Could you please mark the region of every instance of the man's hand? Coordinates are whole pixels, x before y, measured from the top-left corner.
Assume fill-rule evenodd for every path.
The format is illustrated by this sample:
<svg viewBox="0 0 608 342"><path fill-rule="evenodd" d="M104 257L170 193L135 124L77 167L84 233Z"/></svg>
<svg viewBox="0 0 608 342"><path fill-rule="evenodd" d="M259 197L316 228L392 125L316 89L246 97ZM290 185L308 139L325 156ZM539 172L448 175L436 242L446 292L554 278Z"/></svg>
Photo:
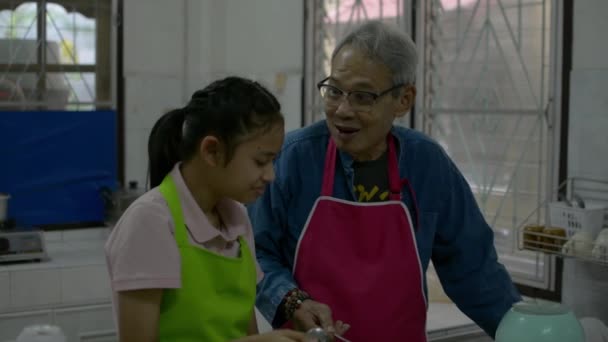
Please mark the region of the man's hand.
<svg viewBox="0 0 608 342"><path fill-rule="evenodd" d="M316 327L322 327L333 338L334 334L343 335L351 326L340 321L334 323L331 310L326 304L320 303L309 299L304 301L303 301L299 308L295 311L292 319L294 326L294 328L300 331L307 331Z"/></svg>

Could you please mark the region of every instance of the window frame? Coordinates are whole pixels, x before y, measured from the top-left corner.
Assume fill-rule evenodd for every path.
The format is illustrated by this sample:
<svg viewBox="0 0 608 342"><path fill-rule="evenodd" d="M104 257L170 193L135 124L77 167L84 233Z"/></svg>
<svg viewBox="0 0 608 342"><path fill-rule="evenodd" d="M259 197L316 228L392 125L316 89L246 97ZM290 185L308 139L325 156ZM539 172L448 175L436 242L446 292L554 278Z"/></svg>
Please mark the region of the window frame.
<svg viewBox="0 0 608 342"><path fill-rule="evenodd" d="M113 20L117 15L116 0L96 0L97 6L108 6L108 11L91 10L91 4L85 0L55 0L51 1L43 0L16 0L13 2L0 6L0 10L14 10L24 3L35 3L37 7L36 18L36 37L37 44L36 63L27 64L21 63L0 63L0 69L4 73L37 73L36 93L38 98L34 101L29 100L24 103L31 109L44 110L49 109L50 101L44 101L44 97L47 90L46 81L48 73L95 73L95 101L76 101L68 102L67 105L91 105L96 109L115 109L117 102L116 72L117 68L117 26ZM67 10L72 7L87 6L88 11L76 11L85 16L96 20L96 33L95 37L96 51L96 59L94 64L83 64L77 63L71 64L49 63L47 56L47 4L55 4L63 7ZM19 104L11 102L0 103L0 112L8 108ZM108 19L102 23L99 18ZM108 17L102 17L102 13Z"/></svg>

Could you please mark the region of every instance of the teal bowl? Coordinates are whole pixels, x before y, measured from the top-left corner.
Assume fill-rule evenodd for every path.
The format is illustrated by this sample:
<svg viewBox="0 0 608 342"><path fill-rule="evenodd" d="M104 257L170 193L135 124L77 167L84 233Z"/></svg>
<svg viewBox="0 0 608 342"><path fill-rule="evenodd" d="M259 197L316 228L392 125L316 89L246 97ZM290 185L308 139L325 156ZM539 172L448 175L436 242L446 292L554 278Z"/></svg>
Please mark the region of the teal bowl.
<svg viewBox="0 0 608 342"><path fill-rule="evenodd" d="M496 333L495 342L585 342L585 337L584 332L580 323L572 312L560 304L547 302L528 302L527 301L517 303L509 310L500 323Z"/></svg>

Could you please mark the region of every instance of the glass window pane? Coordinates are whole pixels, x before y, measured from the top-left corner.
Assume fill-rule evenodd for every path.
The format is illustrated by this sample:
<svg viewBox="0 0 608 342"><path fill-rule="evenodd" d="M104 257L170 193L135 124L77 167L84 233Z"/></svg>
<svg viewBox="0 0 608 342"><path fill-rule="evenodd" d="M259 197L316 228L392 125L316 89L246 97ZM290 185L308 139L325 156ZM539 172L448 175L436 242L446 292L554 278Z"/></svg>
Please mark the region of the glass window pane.
<svg viewBox="0 0 608 342"><path fill-rule="evenodd" d="M503 260L512 272L520 272L522 277L542 281L545 274L543 259L538 259L538 253L518 250L516 229L525 224L544 224L544 210L538 209L547 197L547 178L550 174L547 158L549 133L543 111L548 101L549 34L551 30L550 1L542 0L442 0L431 10L435 13L427 26L431 34L426 41L428 59L424 61L428 71L429 87L426 92L431 135L443 146L465 176L487 221L496 230L495 242Z"/></svg>
<svg viewBox="0 0 608 342"><path fill-rule="evenodd" d="M37 40L37 7L34 2L12 1L7 1L0 9L0 35L0 39L15 39L17 40L30 39Z"/></svg>
<svg viewBox="0 0 608 342"><path fill-rule="evenodd" d="M72 72L68 73L48 73L47 82L47 87L46 91L47 97L46 99L49 104L49 108L61 110L82 110L85 108L92 108L95 100L95 73L87 73Z"/></svg>
<svg viewBox="0 0 608 342"><path fill-rule="evenodd" d="M48 56L49 63L72 64L95 64L96 58L96 20L93 18L89 18L78 12L79 8L66 8L57 4L49 3L47 6L47 45L54 47Z"/></svg>
<svg viewBox="0 0 608 342"><path fill-rule="evenodd" d="M37 63L38 54L37 29L37 8L35 3L25 3L20 5L16 2L6 4L3 8L11 8L0 11L0 65L27 65ZM0 69L0 80L6 79L8 70Z"/></svg>
<svg viewBox="0 0 608 342"><path fill-rule="evenodd" d="M46 11L39 11L35 2L5 1L0 2L0 110L31 109L58 109L79 110L96 107L95 102L103 101L103 107L111 107L112 93L111 35L112 29L110 0L84 1L59 1L47 2ZM36 40L37 24L43 14L46 21L46 41ZM42 65L39 53L40 44L46 44L46 63Z"/></svg>
<svg viewBox="0 0 608 342"><path fill-rule="evenodd" d="M5 73L1 79L0 77L0 111L27 110L27 99L32 98L36 98L35 94L36 88L36 81L37 79L36 74L31 73L27 74Z"/></svg>

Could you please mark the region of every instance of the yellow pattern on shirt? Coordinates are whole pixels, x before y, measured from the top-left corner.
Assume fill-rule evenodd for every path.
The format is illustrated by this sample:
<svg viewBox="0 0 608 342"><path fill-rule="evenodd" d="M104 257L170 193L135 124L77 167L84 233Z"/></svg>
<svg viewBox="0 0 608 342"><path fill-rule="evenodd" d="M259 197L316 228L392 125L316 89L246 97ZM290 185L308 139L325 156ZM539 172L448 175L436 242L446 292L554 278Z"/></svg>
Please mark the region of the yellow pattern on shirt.
<svg viewBox="0 0 608 342"><path fill-rule="evenodd" d="M378 186L374 186L370 191L366 191L365 187L362 185L357 185L354 190L357 195L358 193L358 202L368 202L373 201L374 197L379 191L379 190ZM389 194L388 190L387 190L378 195L378 198L383 201L387 198Z"/></svg>

